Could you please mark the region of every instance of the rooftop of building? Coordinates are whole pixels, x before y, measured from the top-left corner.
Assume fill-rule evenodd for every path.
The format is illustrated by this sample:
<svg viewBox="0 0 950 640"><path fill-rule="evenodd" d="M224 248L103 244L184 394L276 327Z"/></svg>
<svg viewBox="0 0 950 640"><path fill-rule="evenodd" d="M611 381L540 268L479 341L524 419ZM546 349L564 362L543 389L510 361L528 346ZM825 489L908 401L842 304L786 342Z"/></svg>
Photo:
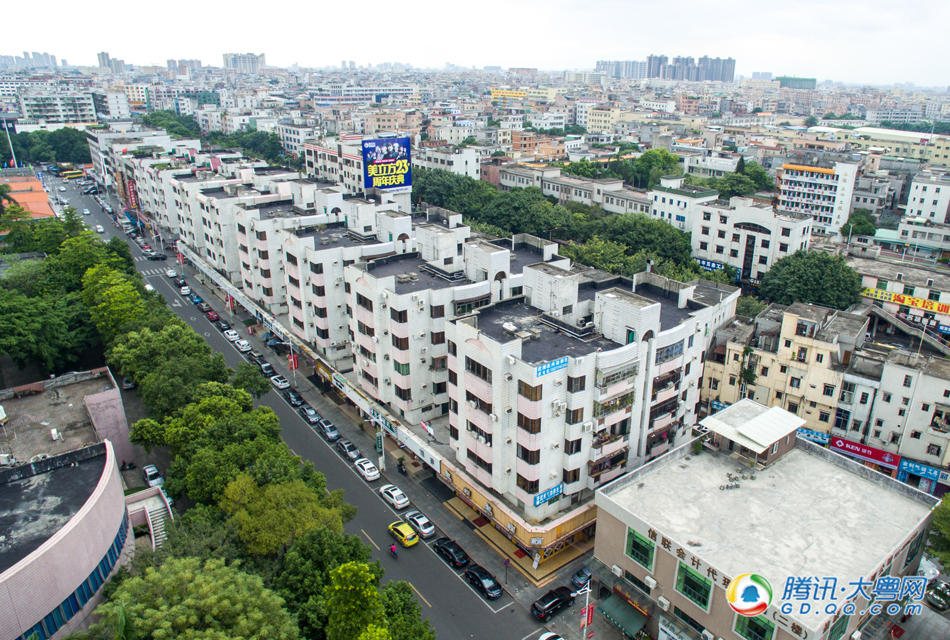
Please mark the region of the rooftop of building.
<svg viewBox="0 0 950 640"><path fill-rule="evenodd" d="M295 230L294 234L300 238L313 238L313 249L320 250L365 245L367 241L351 234L343 224L333 224L331 225L316 225ZM374 235L373 240L377 240Z"/></svg>
<svg viewBox="0 0 950 640"><path fill-rule="evenodd" d="M920 264L869 259L853 256L847 256L847 263L861 275L867 275L891 282L899 281L903 284L909 284L923 287L934 288L940 291L950 291L950 276L945 270ZM932 280L933 286L927 283Z"/></svg>
<svg viewBox="0 0 950 640"><path fill-rule="evenodd" d="M805 423L803 418L777 407L768 407L752 400L744 398L720 411L706 417L700 423L712 432L716 433L759 454L767 450L771 445L794 432Z"/></svg>
<svg viewBox="0 0 950 640"><path fill-rule="evenodd" d="M294 203L291 199L260 203L237 203L237 206L245 210L260 212L261 218L285 218L309 216L313 216L317 213L312 209L304 209Z"/></svg>
<svg viewBox="0 0 950 640"><path fill-rule="evenodd" d="M653 190L689 197L699 198L702 197L710 197L714 196L718 198L719 194L717 190L686 184L682 184L678 187L667 187L659 185L653 187Z"/></svg>
<svg viewBox="0 0 950 640"><path fill-rule="evenodd" d="M27 462L38 456L55 456L100 441L84 404L84 398L112 388L111 381L107 376L59 385L45 389L39 393L6 399L2 403L8 418L4 431L0 431L0 451L12 454L19 462ZM60 439L52 440L50 429L56 429Z"/></svg>
<svg viewBox="0 0 950 640"><path fill-rule="evenodd" d="M917 368L922 370L925 374L950 381L950 360L940 357L921 355L899 349L895 349L888 354L887 360L892 363L910 368Z"/></svg>
<svg viewBox="0 0 950 640"><path fill-rule="evenodd" d="M579 357L601 350L609 350L617 348L621 345L605 338L599 334L592 334L589 338L581 339L568 334L543 321L543 312L525 303L522 297L479 309L475 317L476 326L483 334L500 343L505 343L522 338L522 359L532 364L546 362L565 356Z"/></svg>
<svg viewBox="0 0 950 640"><path fill-rule="evenodd" d="M104 452L85 459L78 459L74 467L68 464L18 479L0 482L0 530L3 534L0 538L0 574L38 548L75 515L86 502L100 480L105 464L106 456ZM102 450L101 446L87 450L89 454ZM64 456L81 458L78 451Z"/></svg>
<svg viewBox="0 0 950 640"><path fill-rule="evenodd" d="M518 274L523 272L525 267L533 264L537 264L543 255L541 249L530 244L522 242L513 242L511 239L505 238L490 240L489 244L499 248L508 250L510 254L510 274Z"/></svg>
<svg viewBox="0 0 950 640"><path fill-rule="evenodd" d="M901 489L897 482L831 451L797 441L796 447L751 478L749 465L723 453L704 452L691 456L684 446L602 489L604 495L665 536L730 577L753 569L775 585L783 585L789 576L831 576L843 584L871 575L926 518L935 500L911 488ZM824 617L806 620L808 626L824 624ZM720 486L734 482L740 486L724 492Z"/></svg>
<svg viewBox="0 0 950 640"><path fill-rule="evenodd" d="M394 288L396 294L411 293L431 289L438 289L463 285L472 284L470 280L463 277L456 280L451 280L435 275L428 270L428 263L419 257L419 253L412 253L389 256L368 261L364 264L367 272L375 278L381 278L394 277ZM399 279L399 275L407 275L408 279Z"/></svg>

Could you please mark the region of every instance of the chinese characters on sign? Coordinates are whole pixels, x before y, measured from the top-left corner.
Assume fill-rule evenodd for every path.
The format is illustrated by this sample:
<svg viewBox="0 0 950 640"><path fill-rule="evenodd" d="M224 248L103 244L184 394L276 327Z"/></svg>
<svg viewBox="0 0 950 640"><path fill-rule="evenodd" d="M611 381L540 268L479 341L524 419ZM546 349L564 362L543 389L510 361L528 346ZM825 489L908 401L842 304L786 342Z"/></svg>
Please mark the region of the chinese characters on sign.
<svg viewBox="0 0 950 640"><path fill-rule="evenodd" d="M542 364L536 367L536 377L541 377L549 373L566 368L568 364L568 358L567 356Z"/></svg>
<svg viewBox="0 0 950 640"><path fill-rule="evenodd" d="M841 614L863 616L868 613L875 615L882 612L892 615L902 613L908 615L922 611L920 603L925 595L927 579L921 576L899 576L883 575L872 581L861 578L848 584L840 583L836 577L795 576L787 577L782 594L780 610L783 614L812 615L820 611L830 616ZM860 596L868 604L860 610L853 600Z"/></svg>
<svg viewBox="0 0 950 640"><path fill-rule="evenodd" d="M897 468L900 462L900 457L892 453L876 448L865 445L841 438L832 438L830 442L830 449L841 452L847 455L893 469Z"/></svg>
<svg viewBox="0 0 950 640"><path fill-rule="evenodd" d="M861 294L865 297L886 302L890 302L911 307L944 314L950 314L950 304L946 303L941 303L933 300L918 298L881 289L871 288L864 288Z"/></svg>
<svg viewBox="0 0 950 640"><path fill-rule="evenodd" d="M410 140L407 136L400 138L387 138L372 140L364 140L362 145L364 188L390 189L400 187L411 187L411 153Z"/></svg>
<svg viewBox="0 0 950 640"><path fill-rule="evenodd" d="M564 486L563 482L549 489L534 496L533 502L535 507L537 507L560 495L563 492Z"/></svg>
<svg viewBox="0 0 950 640"><path fill-rule="evenodd" d="M797 429L797 436L826 446L830 440L830 435L827 433L819 432L808 429L802 427Z"/></svg>

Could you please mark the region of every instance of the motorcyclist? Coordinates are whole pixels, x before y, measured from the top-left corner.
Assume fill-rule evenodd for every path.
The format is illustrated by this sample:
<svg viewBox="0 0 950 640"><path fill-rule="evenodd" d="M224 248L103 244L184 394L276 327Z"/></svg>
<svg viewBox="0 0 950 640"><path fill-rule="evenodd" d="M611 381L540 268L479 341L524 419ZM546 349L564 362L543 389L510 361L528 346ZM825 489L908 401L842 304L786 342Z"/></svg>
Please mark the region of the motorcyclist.
<svg viewBox="0 0 950 640"><path fill-rule="evenodd" d="M398 553L397 548L395 544L390 545L390 551L393 556L397 556Z"/></svg>

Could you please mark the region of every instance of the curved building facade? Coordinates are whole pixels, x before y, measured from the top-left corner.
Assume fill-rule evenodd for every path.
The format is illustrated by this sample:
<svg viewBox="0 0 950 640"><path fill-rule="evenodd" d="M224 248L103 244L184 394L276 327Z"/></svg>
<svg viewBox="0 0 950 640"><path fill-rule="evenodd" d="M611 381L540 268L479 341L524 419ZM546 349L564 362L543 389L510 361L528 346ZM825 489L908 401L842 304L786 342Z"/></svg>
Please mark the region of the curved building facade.
<svg viewBox="0 0 950 640"><path fill-rule="evenodd" d="M133 539L129 534L129 521L121 478L113 446L107 441L44 460L5 470L0 476L0 530L6 532L6 538L0 541L0 638L27 639L34 636L39 640L62 636L78 628L101 599L101 587L131 548Z"/></svg>

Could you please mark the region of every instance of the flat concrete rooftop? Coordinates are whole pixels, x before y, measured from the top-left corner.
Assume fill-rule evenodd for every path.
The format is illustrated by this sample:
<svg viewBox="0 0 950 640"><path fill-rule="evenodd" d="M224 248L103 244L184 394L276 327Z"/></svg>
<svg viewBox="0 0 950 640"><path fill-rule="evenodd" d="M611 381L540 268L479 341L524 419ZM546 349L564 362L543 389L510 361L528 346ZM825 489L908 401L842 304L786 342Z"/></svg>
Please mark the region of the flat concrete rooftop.
<svg viewBox="0 0 950 640"><path fill-rule="evenodd" d="M660 319L661 331L669 329L679 325L690 316L692 309L685 307L680 309L677 305L678 301L676 296L669 296L663 291L649 284L644 283L637 286L634 292L637 296L644 298L652 303L658 303L661 305L660 314Z"/></svg>
<svg viewBox="0 0 950 640"><path fill-rule="evenodd" d="M409 293L431 289L439 289L473 283L466 278L452 281L433 275L422 268L427 263L416 255L408 256L396 256L379 260L373 260L367 263L367 272L374 277L379 278L392 277L403 274L413 275L413 280L406 282L394 281L395 294Z"/></svg>
<svg viewBox="0 0 950 640"><path fill-rule="evenodd" d="M18 480L0 484L0 574L35 550L77 513L98 483L105 465L105 453L78 462L77 466L65 466Z"/></svg>
<svg viewBox="0 0 950 640"><path fill-rule="evenodd" d="M601 349L606 351L623 346L605 338L599 334L592 334L590 338L582 340L556 329L541 321L542 315L540 311L518 299L479 309L477 313L477 328L498 343L507 343L519 338L503 326L507 324L514 325L517 331L530 331L535 328L541 334L535 338L522 340L522 360L531 363L538 363L550 361L565 356L580 357Z"/></svg>
<svg viewBox="0 0 950 640"><path fill-rule="evenodd" d="M11 453L19 463L27 463L35 456L42 455L55 456L99 441L84 403L84 398L112 388L107 377L71 383L45 390L38 394L5 400L1 402L9 419L4 428L0 430L0 451ZM50 430L56 428L63 439L52 440Z"/></svg>
<svg viewBox="0 0 950 640"><path fill-rule="evenodd" d="M836 576L840 585L870 575L912 532L930 512L928 504L873 479L867 479L798 446L764 470L757 471L755 480L739 479L740 488L721 491L720 486L728 483L727 474L749 474L749 466L723 454L704 451L700 454L659 460L653 467L603 490L606 496L645 522L732 577L751 570L766 577L777 590L791 576ZM825 619L807 621L810 626ZM874 479L876 472L866 471Z"/></svg>

